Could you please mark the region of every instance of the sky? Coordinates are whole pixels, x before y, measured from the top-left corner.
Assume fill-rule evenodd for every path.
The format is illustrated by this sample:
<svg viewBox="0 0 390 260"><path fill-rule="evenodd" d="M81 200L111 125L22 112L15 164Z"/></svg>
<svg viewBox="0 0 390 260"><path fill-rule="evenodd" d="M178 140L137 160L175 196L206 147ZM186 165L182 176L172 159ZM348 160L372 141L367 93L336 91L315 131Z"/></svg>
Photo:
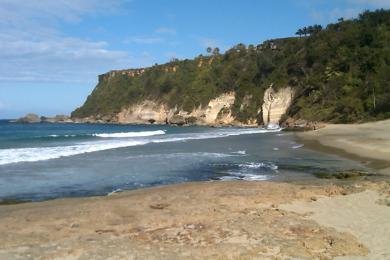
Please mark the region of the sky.
<svg viewBox="0 0 390 260"><path fill-rule="evenodd" d="M390 8L390 0L275 0L271 1L245 0L95 0L0 0L0 118L16 118L30 112L50 116L57 114L68 114L83 103L97 83L97 76L110 70L142 67L164 63L173 58L191 58L206 52L207 47L218 47L223 51L238 43L251 44L258 44L267 39L294 36L297 29L307 25L318 24L325 25L340 18L353 18L366 9Z"/></svg>

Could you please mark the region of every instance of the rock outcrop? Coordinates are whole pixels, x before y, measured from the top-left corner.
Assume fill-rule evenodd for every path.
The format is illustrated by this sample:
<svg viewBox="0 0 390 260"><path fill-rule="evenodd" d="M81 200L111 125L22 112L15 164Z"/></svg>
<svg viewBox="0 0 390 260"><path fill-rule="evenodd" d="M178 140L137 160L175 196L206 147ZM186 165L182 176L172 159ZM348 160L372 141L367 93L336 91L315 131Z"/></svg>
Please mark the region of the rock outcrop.
<svg viewBox="0 0 390 260"><path fill-rule="evenodd" d="M51 117L41 116L41 118L40 118L42 122L53 123L71 123L73 122L71 118L69 116L63 115L56 115L55 117Z"/></svg>
<svg viewBox="0 0 390 260"><path fill-rule="evenodd" d="M284 128L284 131L307 131L316 130L325 127L325 124L318 122L309 121L302 119L295 120L295 119L290 117L282 123L282 127Z"/></svg>
<svg viewBox="0 0 390 260"><path fill-rule="evenodd" d="M166 104L156 102L158 101L149 100L145 100L142 102L124 109L114 117L114 121L124 124L131 123L146 124L151 123L162 124L166 123L180 125L188 124L207 125L217 125L222 124L224 125L235 124L235 120L231 113L231 107L234 103L235 99L235 92L223 94L214 99L210 100L207 106L203 107L199 107L190 112L185 111L176 107L171 108Z"/></svg>
<svg viewBox="0 0 390 260"><path fill-rule="evenodd" d="M38 115L31 113L27 114L27 115L16 120L17 123L62 123L71 123L75 122L68 116L64 115L57 115L54 117L49 117L43 116L39 117Z"/></svg>
<svg viewBox="0 0 390 260"><path fill-rule="evenodd" d="M40 123L41 121L40 117L38 115L31 113L30 113L25 116L20 118L15 122L22 123Z"/></svg>
<svg viewBox="0 0 390 260"><path fill-rule="evenodd" d="M281 88L277 90L274 89L272 85L264 92L264 102L262 108L263 117L264 125L279 125L282 117L287 111L290 106L294 96L294 90L290 87Z"/></svg>

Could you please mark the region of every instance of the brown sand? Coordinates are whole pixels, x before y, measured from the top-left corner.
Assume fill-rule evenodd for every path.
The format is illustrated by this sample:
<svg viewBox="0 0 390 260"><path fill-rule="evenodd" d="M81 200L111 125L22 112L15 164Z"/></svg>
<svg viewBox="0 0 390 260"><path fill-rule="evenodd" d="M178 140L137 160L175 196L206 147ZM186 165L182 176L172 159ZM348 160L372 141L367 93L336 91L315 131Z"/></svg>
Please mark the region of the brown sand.
<svg viewBox="0 0 390 260"><path fill-rule="evenodd" d="M372 183L366 182L342 187L333 185L316 186L263 182L209 182L207 183L191 183L126 192L105 197L55 200L45 202L0 206L0 259L293 259L330 259L342 256L356 257L387 256L390 243L390 199L390 185L386 183Z"/></svg>
<svg viewBox="0 0 390 260"><path fill-rule="evenodd" d="M390 120L388 120L362 124L351 124L345 125L341 124L337 125L328 125L324 128L317 130L298 134L298 136L304 140L308 141L309 146L313 146L313 142L319 142L321 145L335 149L331 152L343 151L346 155L351 155L353 159L358 159L375 168L379 168L381 173L390 174ZM318 149L322 147L314 147Z"/></svg>

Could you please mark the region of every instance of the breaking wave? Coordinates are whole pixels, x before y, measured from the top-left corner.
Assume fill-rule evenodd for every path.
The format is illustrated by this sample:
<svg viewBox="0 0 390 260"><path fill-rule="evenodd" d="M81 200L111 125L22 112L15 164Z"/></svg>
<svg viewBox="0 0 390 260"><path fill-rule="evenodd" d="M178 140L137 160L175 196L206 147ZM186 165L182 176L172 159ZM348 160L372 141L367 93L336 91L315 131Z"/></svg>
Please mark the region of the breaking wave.
<svg viewBox="0 0 390 260"><path fill-rule="evenodd" d="M59 158L100 151L127 147L143 145L150 143L159 143L206 139L219 138L249 134L276 132L280 130L252 129L222 129L224 130L199 133L175 134L167 134L162 130L137 132L111 133L94 134L95 136L107 139L108 140L90 141L86 141L64 146L44 147L15 148L5 149L0 149L0 165L23 162L32 162ZM131 139L137 137L145 137L143 138Z"/></svg>
<svg viewBox="0 0 390 260"><path fill-rule="evenodd" d="M105 138L120 138L139 137L145 137L159 135L164 135L165 133L165 131L161 130L155 130L157 131L152 131L134 132L129 132L111 133L106 133L92 134L93 136Z"/></svg>

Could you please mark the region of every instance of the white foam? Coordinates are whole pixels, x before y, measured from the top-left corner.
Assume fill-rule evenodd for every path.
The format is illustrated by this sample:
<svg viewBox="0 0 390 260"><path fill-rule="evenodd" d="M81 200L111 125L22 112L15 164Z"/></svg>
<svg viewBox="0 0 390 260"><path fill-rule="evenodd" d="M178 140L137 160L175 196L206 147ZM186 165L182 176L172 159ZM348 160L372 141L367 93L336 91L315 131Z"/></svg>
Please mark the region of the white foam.
<svg viewBox="0 0 390 260"><path fill-rule="evenodd" d="M244 174L240 176L223 176L218 179L224 181L237 180L254 181L264 181L269 179L269 177L265 175L246 174L245 174Z"/></svg>
<svg viewBox="0 0 390 260"><path fill-rule="evenodd" d="M74 137L78 136L74 134L69 134L63 135L51 134L53 135L49 135L49 137L57 138L58 137Z"/></svg>
<svg viewBox="0 0 390 260"><path fill-rule="evenodd" d="M236 152L232 152L235 154L245 155L246 153L246 151L244 150L240 150Z"/></svg>
<svg viewBox="0 0 390 260"><path fill-rule="evenodd" d="M293 149L298 149L304 146L303 144L298 144L291 147Z"/></svg>
<svg viewBox="0 0 390 260"><path fill-rule="evenodd" d="M141 141L128 141L124 142L94 142L75 145L65 146L48 147L26 148L0 149L0 165L22 162L30 162L46 160L53 159L70 156L81 154L94 152L111 149L140 145L145 144L145 142Z"/></svg>
<svg viewBox="0 0 390 260"><path fill-rule="evenodd" d="M251 174L247 174L247 175L243 177L243 180L250 181L262 181L270 179L265 175L259 175Z"/></svg>
<svg viewBox="0 0 390 260"><path fill-rule="evenodd" d="M279 125L277 124L275 124L269 123L266 128L269 129L281 129Z"/></svg>
<svg viewBox="0 0 390 260"><path fill-rule="evenodd" d="M111 133L106 133L92 134L93 136L105 138L120 138L139 137L145 137L159 135L164 135L165 133L165 131L161 130L157 130L155 131L151 131L133 132L129 132Z"/></svg>
<svg viewBox="0 0 390 260"><path fill-rule="evenodd" d="M271 169L272 170L277 170L278 168L279 167L275 164L270 162L266 162L254 163L250 162L252 163L247 163L239 164L238 166L242 168L252 169L267 168Z"/></svg>
<svg viewBox="0 0 390 260"><path fill-rule="evenodd" d="M176 134L172 137L158 136L153 138L160 138L158 139L152 139L151 136L158 135L164 135L166 131L160 130L152 131L120 133L100 134L96 134L96 136L107 138L111 137L117 139L108 139L104 141L92 141L66 146L44 147L20 148L0 149L0 165L22 162L32 162L53 159L81 154L126 147L144 145L148 143L158 143L173 142L204 139L219 138L249 134L256 134L261 133L276 132L280 131L279 129L275 130L257 129L223 129L225 130L198 133ZM135 140L123 139L123 137L151 137Z"/></svg>
<svg viewBox="0 0 390 260"><path fill-rule="evenodd" d="M131 156L126 157L126 159L148 158L165 158L169 159L174 158L185 158L189 157L193 158L193 157L220 158L231 157L235 155L222 153L204 152L190 152L188 153L179 153L159 154L143 154Z"/></svg>
<svg viewBox="0 0 390 260"><path fill-rule="evenodd" d="M111 196L116 194L117 193L123 192L123 190L119 188L117 189L116 189L108 193L107 196Z"/></svg>

